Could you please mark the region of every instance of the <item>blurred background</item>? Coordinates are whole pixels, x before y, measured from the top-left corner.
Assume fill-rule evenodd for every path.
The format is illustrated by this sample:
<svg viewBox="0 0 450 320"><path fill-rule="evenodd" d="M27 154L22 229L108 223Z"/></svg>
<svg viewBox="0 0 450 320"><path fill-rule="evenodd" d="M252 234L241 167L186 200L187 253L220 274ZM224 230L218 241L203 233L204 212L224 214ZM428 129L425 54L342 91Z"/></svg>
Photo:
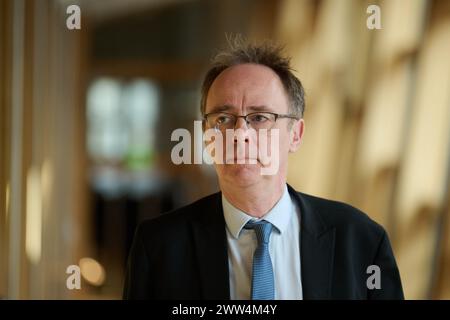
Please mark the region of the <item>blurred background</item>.
<svg viewBox="0 0 450 320"><path fill-rule="evenodd" d="M186 204L218 190L214 169L207 165L174 165L170 159L172 130L185 127L193 133L193 121L199 119L200 83L213 54L226 46L226 34L241 34L252 41L271 39L283 44L306 90L306 131L303 147L290 158L288 182L300 191L347 202L361 209L388 230L399 267L407 299L450 299L450 0L263 0L127 0L66 1L62 0L0 0L0 299L120 299L126 259L136 225L140 221ZM81 29L69 30L66 25L68 5L79 5L81 16ZM81 289L69 290L66 285L69 265L79 265L81 273ZM373 4L380 6L381 30L368 30L366 23L371 14L366 9Z"/></svg>

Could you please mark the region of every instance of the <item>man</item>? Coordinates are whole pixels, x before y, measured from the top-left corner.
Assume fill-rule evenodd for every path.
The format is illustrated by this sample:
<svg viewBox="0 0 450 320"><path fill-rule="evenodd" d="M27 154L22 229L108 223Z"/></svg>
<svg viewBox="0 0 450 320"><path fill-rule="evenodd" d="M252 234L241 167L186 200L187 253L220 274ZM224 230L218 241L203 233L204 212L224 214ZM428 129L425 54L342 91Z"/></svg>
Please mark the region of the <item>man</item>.
<svg viewBox="0 0 450 320"><path fill-rule="evenodd" d="M134 299L404 299L400 277L387 235L383 228L357 209L343 203L327 200L297 192L286 183L288 154L299 149L304 130L304 91L301 83L292 73L287 59L282 56L279 48L266 44L258 46L239 44L217 56L203 83L201 106L205 130L212 129L221 132L235 129L240 132L231 139L224 138L224 145L232 146L233 153L224 155L224 163L215 163L221 192L209 196L155 219L142 222L137 230L130 255L123 298ZM262 175L260 169L268 165L260 156L250 159L248 150L251 144L262 147L256 137L246 133L252 129L261 132L278 132L277 141L268 141L277 145L276 153L279 168L274 175ZM245 160L241 165L237 160Z"/></svg>

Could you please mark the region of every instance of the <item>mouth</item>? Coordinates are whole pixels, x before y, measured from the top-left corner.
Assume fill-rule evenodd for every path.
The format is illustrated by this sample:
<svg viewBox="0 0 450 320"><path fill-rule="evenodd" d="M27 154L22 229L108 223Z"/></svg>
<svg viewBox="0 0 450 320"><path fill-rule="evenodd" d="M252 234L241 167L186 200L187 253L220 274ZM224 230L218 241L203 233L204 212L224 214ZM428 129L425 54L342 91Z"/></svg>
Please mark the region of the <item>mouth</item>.
<svg viewBox="0 0 450 320"><path fill-rule="evenodd" d="M260 160L256 158L251 158L247 157L243 158L238 157L234 156L236 157L226 159L226 164L255 164L260 163ZM238 161L240 162L244 162L242 163L238 163Z"/></svg>

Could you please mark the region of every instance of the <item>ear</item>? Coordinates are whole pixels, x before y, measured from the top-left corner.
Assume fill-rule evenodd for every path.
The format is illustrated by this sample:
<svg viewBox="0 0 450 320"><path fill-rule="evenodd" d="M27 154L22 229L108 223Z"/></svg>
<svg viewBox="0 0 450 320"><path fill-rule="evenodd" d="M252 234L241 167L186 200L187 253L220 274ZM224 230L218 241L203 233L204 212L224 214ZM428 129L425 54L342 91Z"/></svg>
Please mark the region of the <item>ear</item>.
<svg viewBox="0 0 450 320"><path fill-rule="evenodd" d="M299 148L302 141L303 133L304 135L305 124L303 119L294 122L291 128L290 133L290 141L289 152L293 153L297 151Z"/></svg>

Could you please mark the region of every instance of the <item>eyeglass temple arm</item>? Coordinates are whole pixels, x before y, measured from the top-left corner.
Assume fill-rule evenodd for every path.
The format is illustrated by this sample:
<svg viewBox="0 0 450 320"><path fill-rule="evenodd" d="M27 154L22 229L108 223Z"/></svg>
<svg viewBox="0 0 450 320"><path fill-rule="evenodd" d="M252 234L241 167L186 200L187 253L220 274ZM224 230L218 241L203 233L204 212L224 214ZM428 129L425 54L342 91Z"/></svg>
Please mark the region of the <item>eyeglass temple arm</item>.
<svg viewBox="0 0 450 320"><path fill-rule="evenodd" d="M301 118L291 115L276 115L276 119L281 118L288 118L298 120Z"/></svg>

